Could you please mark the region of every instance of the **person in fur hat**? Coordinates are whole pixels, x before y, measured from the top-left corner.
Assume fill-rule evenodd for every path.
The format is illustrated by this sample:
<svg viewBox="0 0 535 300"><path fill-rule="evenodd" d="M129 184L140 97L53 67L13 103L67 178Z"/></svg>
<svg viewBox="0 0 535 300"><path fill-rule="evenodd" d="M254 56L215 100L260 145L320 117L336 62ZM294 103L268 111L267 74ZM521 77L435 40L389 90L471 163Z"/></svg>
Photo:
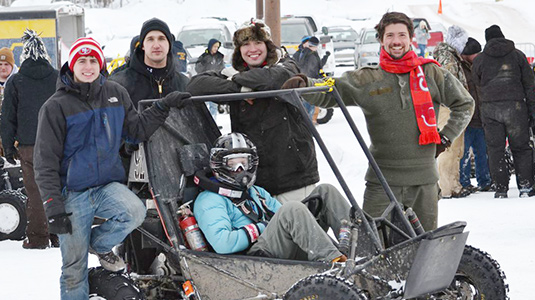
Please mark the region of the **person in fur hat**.
<svg viewBox="0 0 535 300"><path fill-rule="evenodd" d="M34 165L35 177L48 221L48 232L58 234L63 266L60 279L61 300L89 299L88 267L88 252L97 255L102 267L114 273L126 268L122 258L113 253L112 248L124 240L127 235L144 221L146 210L142 201L124 184L126 177L119 155L119 148L123 137L144 142L164 123L172 107L181 107L188 102L189 94L174 92L161 99L154 101L152 106L139 113L135 110L126 89L117 83L107 80L105 58L100 44L92 38L78 38L71 47L68 62L61 68L56 91L43 105L39 111ZM92 227L95 216L106 220L100 226Z"/></svg>
<svg viewBox="0 0 535 300"><path fill-rule="evenodd" d="M468 196L471 192L462 188L459 178L460 174L460 160L463 156L464 144L464 131L457 138L453 140L451 146L438 156L437 160L439 175L439 179L438 183L441 191L441 197L445 199L452 198L459 198ZM461 63L462 61L461 54L468 39L468 34L464 29L456 25L449 27L446 35L445 42L438 43L433 52L433 57L462 83L463 87L468 90L467 81ZM450 116L450 109L443 106L440 110L437 123L439 128L442 128L447 122Z"/></svg>
<svg viewBox="0 0 535 300"><path fill-rule="evenodd" d="M260 162L257 174L257 182L283 203L291 200L300 201L310 193L319 179L314 142L297 109L291 105L273 98L263 98L229 102L232 131L245 133L258 148ZM278 49L271 39L270 29L263 23L252 20L234 32L233 41L235 47L232 58L232 67L226 68L219 72L209 72L193 76L186 90L194 95L199 95L274 90L280 89L283 83L298 72L296 64L291 60L279 61Z"/></svg>
<svg viewBox="0 0 535 300"><path fill-rule="evenodd" d="M533 173L532 149L529 144L530 139L529 126L535 124L535 88L534 75L525 55L521 51L516 49L513 41L506 39L498 25L493 25L485 30L485 37L487 42L482 53L475 58L473 63L472 72L474 83L479 88L481 101L480 110L486 140L489 159L490 174L496 186L495 198L508 198L509 179L510 179L504 158L506 141L508 141L513 157L517 184L520 197L530 197L535 195Z"/></svg>
<svg viewBox="0 0 535 300"><path fill-rule="evenodd" d="M399 12L387 12L375 27L381 44L379 66L362 68L344 73L341 77L333 78L334 84L346 105L360 106L365 116L367 127L371 142L370 150L397 200L406 207L412 207L418 216L425 230L436 229L438 216L438 173L435 157L447 148L451 143L464 129L468 123L473 111L473 99L457 79L435 61L417 56L411 47L414 30L412 21L406 14ZM381 216L390 202L380 182L373 169L369 168L365 176L366 184L364 195L363 209L373 217ZM337 104L331 93L304 94L305 100L321 107L331 107ZM313 86L317 83L325 83L320 79L313 79L300 74L285 82L283 88L292 88ZM436 116L444 106L449 107L452 112L446 125L437 131Z"/></svg>
<svg viewBox="0 0 535 300"><path fill-rule="evenodd" d="M8 162L15 165L15 156L20 157L24 184L28 198L26 211L28 218L26 233L27 237L21 246L26 249L43 249L48 248L50 244L54 247L59 247L57 236L49 233L45 214L40 195L34 178L33 161L34 146L36 138L38 112L45 101L54 93L58 76L58 71L54 69L50 63L50 58L41 38L34 30L26 29L22 37L23 45L20 59L21 65L19 72L7 83L2 108L2 117L0 123L0 133L3 143L5 157Z"/></svg>

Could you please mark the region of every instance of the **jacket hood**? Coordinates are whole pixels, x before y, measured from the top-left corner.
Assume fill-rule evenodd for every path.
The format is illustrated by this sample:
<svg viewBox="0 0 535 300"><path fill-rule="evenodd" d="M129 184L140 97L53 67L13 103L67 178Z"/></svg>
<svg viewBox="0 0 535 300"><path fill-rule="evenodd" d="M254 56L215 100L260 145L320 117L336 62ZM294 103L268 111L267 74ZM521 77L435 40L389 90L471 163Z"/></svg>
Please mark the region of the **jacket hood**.
<svg viewBox="0 0 535 300"><path fill-rule="evenodd" d="M47 60L43 58L39 58L38 60L28 59L24 60L19 71L22 74L33 79L41 79L46 77L50 75L54 70L54 69Z"/></svg>
<svg viewBox="0 0 535 300"><path fill-rule="evenodd" d="M494 38L487 42L487 43L484 48L483 52L488 55L494 57L502 57L508 54L514 50L515 50L515 45L513 41L503 38Z"/></svg>
<svg viewBox="0 0 535 300"><path fill-rule="evenodd" d="M207 52L209 53L211 49L215 43L219 43L221 47L221 42L214 38L213 38L211 39L210 39L208 43Z"/></svg>

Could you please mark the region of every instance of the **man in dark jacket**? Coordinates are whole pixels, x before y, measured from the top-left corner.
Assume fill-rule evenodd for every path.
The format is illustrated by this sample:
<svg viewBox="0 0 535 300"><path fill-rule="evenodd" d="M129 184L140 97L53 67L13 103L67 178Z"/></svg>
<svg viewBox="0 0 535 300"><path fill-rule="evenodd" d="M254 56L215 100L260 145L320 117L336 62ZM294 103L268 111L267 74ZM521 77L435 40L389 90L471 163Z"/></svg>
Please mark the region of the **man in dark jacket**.
<svg viewBox="0 0 535 300"><path fill-rule="evenodd" d="M233 132L245 133L258 148L259 158L261 162L257 174L257 182L283 203L289 200L301 201L311 192L319 178L314 143L297 109L291 105L273 98L251 99L230 102L230 114ZM227 68L220 72L209 72L197 75L190 80L187 90L195 95L209 94L236 93L242 91L260 91L280 89L283 83L297 72L297 66L291 60L280 63L276 47L271 38L268 27L264 23L256 22L244 26L235 32L233 39L235 47L232 59L232 68Z"/></svg>
<svg viewBox="0 0 535 300"><path fill-rule="evenodd" d="M532 150L529 145L529 123L535 121L535 89L534 75L524 54L515 48L514 42L505 38L499 26L493 25L485 30L486 45L483 52L474 59L472 71L474 83L479 87L481 104L480 111L488 149L490 170L491 176L496 185L495 198L506 198L509 185L509 177L504 157L507 139L513 155L517 184L521 198L535 195L533 187L533 173Z"/></svg>
<svg viewBox="0 0 535 300"><path fill-rule="evenodd" d="M198 74L208 71L212 70L218 72L222 71L225 67L224 59L224 55L218 51L221 44L217 39L213 38L209 40L208 46L204 53L199 57L195 65L195 69Z"/></svg>
<svg viewBox="0 0 535 300"><path fill-rule="evenodd" d="M302 48L297 51L293 56L297 63L302 73L306 75L311 78L321 78L322 76L320 72L323 67L327 61L331 53L327 51L324 56L320 59L317 49L319 44L319 39L314 36L304 42Z"/></svg>
<svg viewBox="0 0 535 300"><path fill-rule="evenodd" d="M491 191L491 178L488 163L487 149L484 132L479 111L480 100L478 92L472 78L472 68L473 60L478 56L481 51L481 46L479 42L473 38L469 37L467 42L461 54L462 59L461 63L467 81L468 89L475 102L474 114L465 131L464 138L464 153L460 163L460 182L463 188L471 192L480 191ZM471 165L470 152L472 148L475 162L475 171L478 187L473 187L470 182Z"/></svg>
<svg viewBox="0 0 535 300"><path fill-rule="evenodd" d="M49 231L59 236L63 264L60 281L61 299L88 299L89 289L87 263L88 251L97 255L101 264L105 269L116 272L126 267L124 261L112 252L112 248L122 241L131 231L144 221L145 207L139 198L125 186L125 172L119 157L119 149L122 138L126 137L143 142L165 121L171 107L179 107L190 94L175 92L155 102L153 106L138 114L134 108L126 90L117 83L109 81L101 74L106 71L104 54L99 44L91 38L78 38L71 47L69 61L61 69L57 90L40 109L34 157L35 167L35 176L48 220ZM93 228L93 220L97 216L107 221Z"/></svg>
<svg viewBox="0 0 535 300"><path fill-rule="evenodd" d="M53 247L59 247L57 235L49 235L47 221L37 186L34 179L33 162L33 151L36 137L38 112L42 105L55 91L55 86L59 72L51 66L49 57L42 40L34 30L26 29L22 38L23 46L21 57L21 69L7 82L2 109L2 114L0 126L5 156L8 162L15 164L14 158L17 153L20 158L24 185L28 199L26 211L28 219L26 230L27 239L23 243L23 249L46 249L51 241ZM18 141L18 150L14 145Z"/></svg>
<svg viewBox="0 0 535 300"><path fill-rule="evenodd" d="M172 46L174 39L167 24L161 20L156 18L152 18L144 22L140 32L139 43L132 54L128 67L121 71L113 73L109 80L115 81L126 88L136 109L139 101L145 99L156 99L161 98L174 91L184 91L188 81L187 77L179 72L175 66L176 60L172 51Z"/></svg>

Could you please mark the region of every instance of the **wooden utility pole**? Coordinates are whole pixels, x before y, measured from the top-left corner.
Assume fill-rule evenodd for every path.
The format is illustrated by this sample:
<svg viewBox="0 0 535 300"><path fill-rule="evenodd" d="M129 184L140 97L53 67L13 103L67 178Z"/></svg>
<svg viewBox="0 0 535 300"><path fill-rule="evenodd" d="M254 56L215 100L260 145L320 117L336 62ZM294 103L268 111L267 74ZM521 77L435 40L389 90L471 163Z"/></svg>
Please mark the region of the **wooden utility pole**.
<svg viewBox="0 0 535 300"><path fill-rule="evenodd" d="M256 0L256 19L260 19L259 20L264 18L264 0Z"/></svg>
<svg viewBox="0 0 535 300"><path fill-rule="evenodd" d="M281 45L281 34L280 11L280 0L265 0L265 23L270 27L272 39L275 44L280 47Z"/></svg>

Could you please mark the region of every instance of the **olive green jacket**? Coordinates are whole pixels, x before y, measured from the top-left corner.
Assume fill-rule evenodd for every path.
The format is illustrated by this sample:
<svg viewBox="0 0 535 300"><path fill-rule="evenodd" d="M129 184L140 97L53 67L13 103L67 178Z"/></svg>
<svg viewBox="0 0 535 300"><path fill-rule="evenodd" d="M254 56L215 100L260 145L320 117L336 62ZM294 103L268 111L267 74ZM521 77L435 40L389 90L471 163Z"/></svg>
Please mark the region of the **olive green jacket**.
<svg viewBox="0 0 535 300"><path fill-rule="evenodd" d="M340 78L335 78L335 86L339 92L345 104L351 106L360 106L365 116L367 127L371 141L370 150L390 185L399 186L406 186L436 183L438 179L438 173L435 160L436 145L432 144L428 145L419 145L419 132L409 85L409 73L399 74L389 73L378 67L366 67L358 70L345 72ZM434 64L430 63L423 66L427 82L433 101L436 117L441 104L451 109L450 119L440 132L452 141L463 131L469 122L473 113L474 101L471 96L464 88L462 84L449 72ZM336 106L336 101L331 94L318 94L306 94L305 99L312 104L322 107L331 107ZM365 180L377 183L379 182L372 169L368 168ZM308 85L312 86L321 79L309 79Z"/></svg>

